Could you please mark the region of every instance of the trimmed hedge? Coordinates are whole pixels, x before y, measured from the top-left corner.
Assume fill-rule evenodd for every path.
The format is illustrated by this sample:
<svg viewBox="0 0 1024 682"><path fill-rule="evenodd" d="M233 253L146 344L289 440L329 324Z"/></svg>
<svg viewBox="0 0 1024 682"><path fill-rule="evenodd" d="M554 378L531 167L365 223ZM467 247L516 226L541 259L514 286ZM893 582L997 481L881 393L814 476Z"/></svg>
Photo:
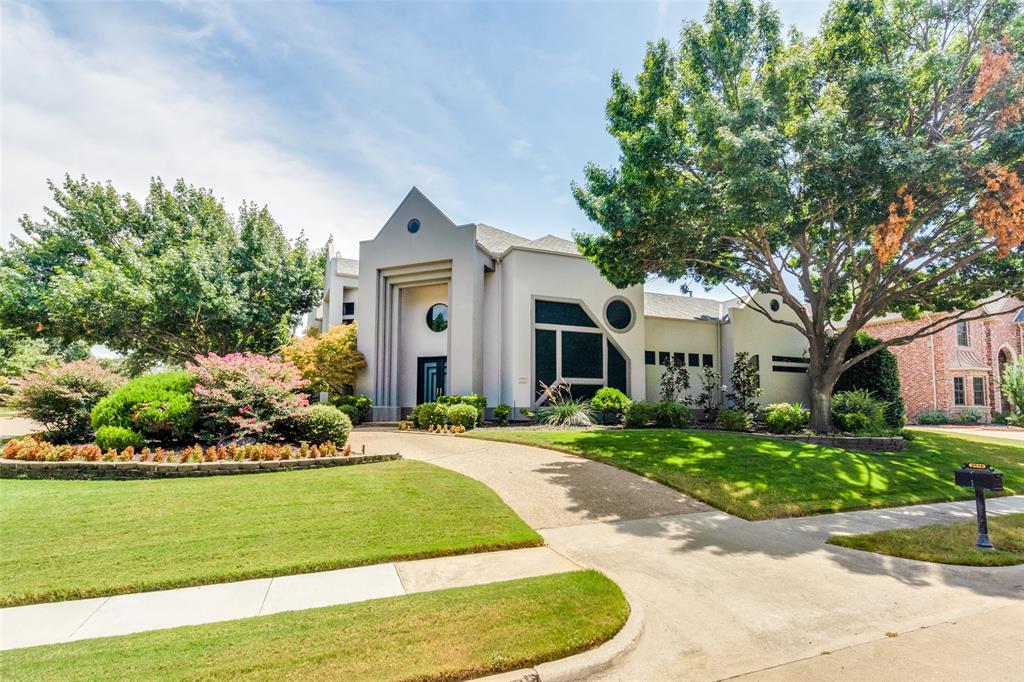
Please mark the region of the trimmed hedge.
<svg viewBox="0 0 1024 682"><path fill-rule="evenodd" d="M137 449L143 446L145 439L143 435L130 429L117 426L103 426L98 429L95 435L94 442L96 446L105 451L111 449L120 451L130 446Z"/></svg>
<svg viewBox="0 0 1024 682"><path fill-rule="evenodd" d="M91 418L93 428L98 430L105 426L114 426L139 432L144 436L156 440L181 440L192 436L198 418L193 403L194 375L185 371L167 371L143 375L127 382L105 397L93 408Z"/></svg>
<svg viewBox="0 0 1024 682"><path fill-rule="evenodd" d="M328 404L316 404L298 409L289 420L289 429L296 440L314 443L333 443L337 446L343 446L347 441L352 428L352 422L349 417L338 408Z"/></svg>
<svg viewBox="0 0 1024 682"><path fill-rule="evenodd" d="M447 412L447 419L450 424L454 426L461 426L467 430L471 430L475 425L480 416L478 410L473 405L467 404L455 404L448 407Z"/></svg>

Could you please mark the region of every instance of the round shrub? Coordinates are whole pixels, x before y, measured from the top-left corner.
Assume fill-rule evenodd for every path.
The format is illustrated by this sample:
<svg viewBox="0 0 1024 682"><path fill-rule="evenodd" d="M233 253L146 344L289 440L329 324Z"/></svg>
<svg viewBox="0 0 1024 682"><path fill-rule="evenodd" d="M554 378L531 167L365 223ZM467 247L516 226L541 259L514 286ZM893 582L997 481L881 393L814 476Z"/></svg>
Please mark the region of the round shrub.
<svg viewBox="0 0 1024 682"><path fill-rule="evenodd" d="M832 409L832 415L835 425L842 430L852 432L883 432L888 428L885 419L885 403L877 399L870 390L863 389L839 392L833 396ZM858 414L864 417L867 421L855 417L851 419L851 414Z"/></svg>
<svg viewBox="0 0 1024 682"><path fill-rule="evenodd" d="M795 433L805 428L809 422L810 412L798 403L776 403L768 405L765 409L765 421L767 429L770 433L782 434Z"/></svg>
<svg viewBox="0 0 1024 682"><path fill-rule="evenodd" d="M330 442L339 447L346 443L352 428L352 423L349 417L336 407L326 404L316 404L300 408L294 413L291 420L296 439L319 445L325 443Z"/></svg>
<svg viewBox="0 0 1024 682"><path fill-rule="evenodd" d="M195 381L190 373L183 371L166 371L143 375L129 381L100 401L92 410L92 426L97 430L105 426L115 426L136 431L151 439L158 440L181 440L192 435L197 419L193 404L193 388Z"/></svg>
<svg viewBox="0 0 1024 682"><path fill-rule="evenodd" d="M734 409L719 409L716 419L716 425L722 430L739 432L748 431L753 427L753 415L744 410Z"/></svg>
<svg viewBox="0 0 1024 682"><path fill-rule="evenodd" d="M414 412L414 418L417 427L423 429L429 428L431 426L440 426L446 424L447 418L448 407L435 402L429 402L418 405Z"/></svg>
<svg viewBox="0 0 1024 682"><path fill-rule="evenodd" d="M685 405L677 401L667 400L663 400L654 404L652 417L656 426L660 428L685 428L693 425L695 418L692 410Z"/></svg>
<svg viewBox="0 0 1024 682"><path fill-rule="evenodd" d="M142 434L128 428L124 428L119 426L101 426L96 432L94 442L97 447L104 451L111 449L120 451L130 446L137 449L142 447L145 442L145 438Z"/></svg>
<svg viewBox="0 0 1024 682"><path fill-rule="evenodd" d="M359 409L356 406L348 404L334 405L340 412L348 416L353 425L356 425L362 422Z"/></svg>
<svg viewBox="0 0 1024 682"><path fill-rule="evenodd" d="M602 423L609 423L610 420L618 420L625 409L632 401L621 390L611 387L603 387L597 391L591 401L591 407L594 412L600 413Z"/></svg>
<svg viewBox="0 0 1024 682"><path fill-rule="evenodd" d="M873 422L871 418L863 413L854 412L834 414L834 422L837 428L843 431L854 433L864 432L870 430Z"/></svg>
<svg viewBox="0 0 1024 682"><path fill-rule="evenodd" d="M508 426L511 412L511 406L507 404L502 403L494 408L494 420L501 426Z"/></svg>
<svg viewBox="0 0 1024 682"><path fill-rule="evenodd" d="M94 406L105 396L124 381L123 377L103 367L93 359L69 362L57 367L40 367L26 376L9 403L30 418L42 423L46 427L48 439L59 442L86 440L91 433L90 413Z"/></svg>
<svg viewBox="0 0 1024 682"><path fill-rule="evenodd" d="M653 408L651 403L644 401L635 401L626 407L623 415L625 428L645 428L652 419Z"/></svg>
<svg viewBox="0 0 1024 682"><path fill-rule="evenodd" d="M447 407L447 419L450 424L454 426L461 426L468 430L472 429L475 425L479 416L477 408L469 404L455 404Z"/></svg>

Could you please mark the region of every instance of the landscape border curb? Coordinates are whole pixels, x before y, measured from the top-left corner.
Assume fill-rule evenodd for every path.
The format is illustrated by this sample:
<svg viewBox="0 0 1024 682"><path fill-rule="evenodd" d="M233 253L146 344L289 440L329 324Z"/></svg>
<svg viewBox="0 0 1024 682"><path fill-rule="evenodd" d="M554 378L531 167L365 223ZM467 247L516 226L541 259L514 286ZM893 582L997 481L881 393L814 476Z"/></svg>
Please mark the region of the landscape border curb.
<svg viewBox="0 0 1024 682"><path fill-rule="evenodd" d="M568 657L539 664L531 668L505 672L477 679L477 682L567 682L584 679L609 668L620 658L634 649L644 631L645 619L642 608L628 595L624 593L630 608L630 613L624 625L611 639L592 649Z"/></svg>

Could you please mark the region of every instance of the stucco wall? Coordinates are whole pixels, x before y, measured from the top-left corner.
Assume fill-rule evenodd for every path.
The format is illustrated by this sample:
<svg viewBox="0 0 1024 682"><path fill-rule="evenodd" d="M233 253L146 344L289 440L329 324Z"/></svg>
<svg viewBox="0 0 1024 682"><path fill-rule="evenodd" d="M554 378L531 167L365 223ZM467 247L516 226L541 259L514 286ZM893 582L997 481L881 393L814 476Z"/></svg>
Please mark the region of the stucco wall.
<svg viewBox="0 0 1024 682"><path fill-rule="evenodd" d="M448 348L448 331L436 332L429 329L426 323L427 310L435 303L448 303L448 286L443 284L405 288L400 292L400 303L401 307L398 348L399 354L399 398L401 407L415 407L417 397L417 384L418 357L446 356Z"/></svg>
<svg viewBox="0 0 1024 682"><path fill-rule="evenodd" d="M659 383L664 371L660 361L659 352L681 352L685 354L696 353L701 356L696 367L687 367L691 387L689 391L683 394L695 398L701 391L702 362L704 354L712 354L715 371L721 372L718 345L719 323L689 320L647 317L645 321L645 350L655 352L655 365L645 365L646 397L649 401L661 399Z"/></svg>

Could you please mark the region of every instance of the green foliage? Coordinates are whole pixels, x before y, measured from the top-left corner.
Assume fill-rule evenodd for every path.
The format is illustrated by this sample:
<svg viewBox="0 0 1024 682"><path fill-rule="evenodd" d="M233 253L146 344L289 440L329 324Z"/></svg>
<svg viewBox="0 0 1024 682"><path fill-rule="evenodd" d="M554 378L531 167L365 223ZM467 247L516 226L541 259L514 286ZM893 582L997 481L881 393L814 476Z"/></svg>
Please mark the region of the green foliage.
<svg viewBox="0 0 1024 682"><path fill-rule="evenodd" d="M475 394L467 395L449 395L439 396L437 402L442 405L451 406L459 404L465 404L473 406L477 410L479 415L478 420L481 424L486 413L487 402L486 397Z"/></svg>
<svg viewBox="0 0 1024 682"><path fill-rule="evenodd" d="M536 421L543 424L554 426L580 426L584 427L593 425L590 402L573 398L569 387L563 384L550 392L547 400L536 411Z"/></svg>
<svg viewBox="0 0 1024 682"><path fill-rule="evenodd" d="M689 389L690 385L689 373L682 355L673 355L669 361L665 363L662 375L659 381L662 401L675 401L680 399L680 394Z"/></svg>
<svg viewBox="0 0 1024 682"><path fill-rule="evenodd" d="M112 449L116 451L121 451L130 446L136 449L141 448L145 442L145 437L140 433L129 428L125 428L118 426L101 426L96 431L94 442L97 447L104 451Z"/></svg>
<svg viewBox="0 0 1024 682"><path fill-rule="evenodd" d="M762 392L759 382L759 368L747 352L738 352L735 356L731 377L731 389L728 393L728 397L733 408L746 412L752 415L758 410L757 398Z"/></svg>
<svg viewBox="0 0 1024 682"><path fill-rule="evenodd" d="M1024 355L1005 365L1002 370L1002 375L999 380L998 386L1002 394L1018 413L1024 413Z"/></svg>
<svg viewBox="0 0 1024 682"><path fill-rule="evenodd" d="M14 237L8 250L0 252L0 325L30 336L57 340L64 345L77 341L102 344L129 357L137 368L163 361L182 363L197 354L243 351L274 353L290 336L301 316L316 305L322 294L323 256L310 252L303 237L291 244L267 209L246 202L232 216L209 190L194 188L180 180L171 187L154 178L143 204L111 186L66 176L61 186L51 183L54 208L45 208L43 220L21 219L25 238Z"/></svg>
<svg viewBox="0 0 1024 682"><path fill-rule="evenodd" d="M618 420L623 412L632 402L628 396L618 389L611 387L603 387L597 391L591 401L591 408L596 412L601 413L601 422L607 424Z"/></svg>
<svg viewBox="0 0 1024 682"><path fill-rule="evenodd" d="M886 402L885 419L888 426L897 429L902 428L906 420L899 376L898 362L896 356L887 349L882 349L862 360L843 373L836 382L834 392L862 389L871 390L878 399ZM850 359L863 352L879 345L881 341L870 336L864 332L858 332L845 354L845 359Z"/></svg>
<svg viewBox="0 0 1024 682"><path fill-rule="evenodd" d="M511 406L505 403L501 403L495 407L493 415L495 420L499 426L509 426L509 419L511 412Z"/></svg>
<svg viewBox="0 0 1024 682"><path fill-rule="evenodd" d="M691 426L695 423L695 418L692 410L687 406L681 402L669 400L662 400L653 404L652 414L652 418L656 427L663 428L686 428Z"/></svg>
<svg viewBox="0 0 1024 682"><path fill-rule="evenodd" d="M46 427L48 437L55 442L86 440L91 433L90 411L105 396L123 382L124 378L104 368L94 360L79 360L55 367L43 366L28 373L9 403L30 418L42 423Z"/></svg>
<svg viewBox="0 0 1024 682"><path fill-rule="evenodd" d="M625 410L623 415L624 421L625 428L644 428L652 421L654 409L652 403L645 401L633 401Z"/></svg>
<svg viewBox="0 0 1024 682"><path fill-rule="evenodd" d="M471 404L465 403L461 403L448 406L447 411L447 419L448 423L454 426L463 426L467 431L472 429L476 424L480 416L479 410Z"/></svg>
<svg viewBox="0 0 1024 682"><path fill-rule="evenodd" d="M700 377L701 385L701 389L695 400L695 405L703 411L705 420L715 410L719 408L718 391L720 388L721 376L713 367L705 365L702 369Z"/></svg>
<svg viewBox="0 0 1024 682"><path fill-rule="evenodd" d="M337 407L350 416L354 425L362 424L368 417L373 405L372 399L365 395L360 394L354 395L332 395L330 397L330 403Z"/></svg>
<svg viewBox="0 0 1024 682"><path fill-rule="evenodd" d="M338 396L344 395L355 383L359 372L367 367L364 355L357 349L358 326L355 322L351 324L337 325L322 333L316 329L310 329L304 337L297 337L281 348L281 355L296 366L314 390L323 391Z"/></svg>
<svg viewBox="0 0 1024 682"><path fill-rule="evenodd" d="M765 409L765 421L767 429L770 433L783 434L794 433L806 428L809 422L810 412L798 403L776 403L768 405Z"/></svg>
<svg viewBox="0 0 1024 682"><path fill-rule="evenodd" d="M751 412L735 408L725 408L719 410L716 417L716 426L722 430L743 432L751 430L753 426L753 416Z"/></svg>
<svg viewBox="0 0 1024 682"><path fill-rule="evenodd" d="M296 410L287 421L289 426L288 434L296 440L317 444L332 443L340 448L346 443L352 428L352 423L349 417L338 408L328 404L313 404Z"/></svg>
<svg viewBox="0 0 1024 682"><path fill-rule="evenodd" d="M89 345L81 342L74 343L64 348L56 341L51 339L31 338L15 330L0 328L0 376L9 377L20 377L35 368L44 365L57 365L61 363L85 359L90 356Z"/></svg>
<svg viewBox="0 0 1024 682"><path fill-rule="evenodd" d="M676 50L666 40L650 43L634 85L615 71L606 107L607 129L619 147L615 167L586 166L584 181L573 188L577 203L599 232L576 235L579 248L615 286L639 285L652 275L675 281L691 278L705 287L727 283L739 289L777 294L787 312L778 316L751 299L749 307L806 335L814 361L809 368L816 431L829 429L828 398L846 360L847 347L867 321L892 311L914 320L922 314L974 309L996 291L1019 297L1024 293L1024 250L1017 238L990 227L994 214L1005 227L1021 219L988 183L1003 169L1020 169L1024 159L1024 124L1011 108L1024 96L1024 14L1020 0L876 0L837 0L824 16L818 36L784 35L776 9L750 0L721 0L710 3L703 23L685 23ZM975 90L992 72L988 51L1009 60L990 87ZM975 212L982 199L997 206L987 215ZM999 191L1004 198L1012 194L1004 182Z"/></svg>
<svg viewBox="0 0 1024 682"><path fill-rule="evenodd" d="M98 430L105 426L114 426L134 430L153 440L181 440L192 436L197 419L197 415L193 405L193 389L196 379L187 371L166 371L142 375L127 382L99 401L92 410L91 419L93 428Z"/></svg>
<svg viewBox="0 0 1024 682"><path fill-rule="evenodd" d="M955 421L967 424L976 424L981 422L984 416L981 410L973 407L968 407L958 412L955 416Z"/></svg>
<svg viewBox="0 0 1024 682"><path fill-rule="evenodd" d="M917 423L923 425L940 425L949 423L949 416L944 410L934 410L920 413L917 417Z"/></svg>
<svg viewBox="0 0 1024 682"><path fill-rule="evenodd" d="M832 414L834 422L840 430L855 433L884 433L888 428L885 419L885 413L886 403L877 399L871 391L864 389L857 389L834 394L832 404Z"/></svg>
<svg viewBox="0 0 1024 682"><path fill-rule="evenodd" d="M1006 425L1009 413L1003 412L994 411L991 415L991 419L993 424L1002 425Z"/></svg>
<svg viewBox="0 0 1024 682"><path fill-rule="evenodd" d="M1016 412L1008 415L1006 419L1008 425L1020 427L1024 427L1024 412Z"/></svg>
<svg viewBox="0 0 1024 682"><path fill-rule="evenodd" d="M447 419L447 406L434 402L429 402L418 405L414 410L413 415L413 420L418 428L425 429L431 426L439 426L445 424Z"/></svg>

